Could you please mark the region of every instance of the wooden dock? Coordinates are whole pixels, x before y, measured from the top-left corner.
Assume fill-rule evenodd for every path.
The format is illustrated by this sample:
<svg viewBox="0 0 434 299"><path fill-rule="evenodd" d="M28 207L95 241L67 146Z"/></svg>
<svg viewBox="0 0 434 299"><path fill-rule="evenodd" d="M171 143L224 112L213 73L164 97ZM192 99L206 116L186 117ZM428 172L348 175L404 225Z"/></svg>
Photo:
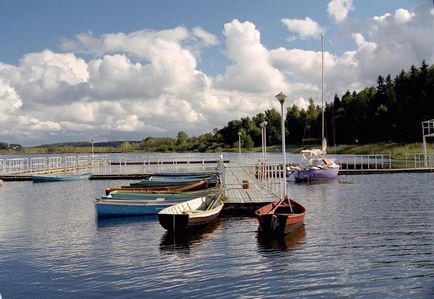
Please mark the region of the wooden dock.
<svg viewBox="0 0 434 299"><path fill-rule="evenodd" d="M240 165L235 165L231 163L231 165L226 165L223 177L223 182L226 199L224 208L221 215L252 216L253 216L255 210L262 206L278 199L278 196L274 194L266 188L266 186L259 181L247 171L248 170Z"/></svg>

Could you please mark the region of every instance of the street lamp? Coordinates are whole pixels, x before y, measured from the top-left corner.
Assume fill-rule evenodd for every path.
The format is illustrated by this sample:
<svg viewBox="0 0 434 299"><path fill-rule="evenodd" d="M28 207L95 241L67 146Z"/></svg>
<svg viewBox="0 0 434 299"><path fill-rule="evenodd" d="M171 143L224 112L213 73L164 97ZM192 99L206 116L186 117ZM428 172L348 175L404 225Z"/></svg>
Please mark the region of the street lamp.
<svg viewBox="0 0 434 299"><path fill-rule="evenodd" d="M93 170L93 166L94 152L94 140L92 137L91 142L91 167Z"/></svg>
<svg viewBox="0 0 434 299"><path fill-rule="evenodd" d="M286 157L285 136L285 126L284 119L285 121L284 112L284 107L283 109L284 102L287 96L281 92L279 94L275 96L280 103L281 105L281 124L282 144L283 165L282 173L283 172L284 183L283 192L283 198L286 197L287 193L286 186Z"/></svg>
<svg viewBox="0 0 434 299"><path fill-rule="evenodd" d="M264 121L260 124L262 131L261 130L262 136L262 147L263 161L265 161L266 151L266 125L269 124L265 121Z"/></svg>
<svg viewBox="0 0 434 299"><path fill-rule="evenodd" d="M239 130L238 135L238 139L239 153L239 158L241 161L241 133Z"/></svg>

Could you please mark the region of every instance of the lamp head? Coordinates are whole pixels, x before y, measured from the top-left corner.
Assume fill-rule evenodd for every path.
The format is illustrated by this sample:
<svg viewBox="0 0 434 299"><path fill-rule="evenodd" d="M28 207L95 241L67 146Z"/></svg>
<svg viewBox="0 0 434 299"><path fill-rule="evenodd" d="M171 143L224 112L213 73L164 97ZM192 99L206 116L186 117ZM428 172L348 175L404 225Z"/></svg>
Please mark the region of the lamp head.
<svg viewBox="0 0 434 299"><path fill-rule="evenodd" d="M275 96L281 104L283 104L287 96L281 91L278 95Z"/></svg>

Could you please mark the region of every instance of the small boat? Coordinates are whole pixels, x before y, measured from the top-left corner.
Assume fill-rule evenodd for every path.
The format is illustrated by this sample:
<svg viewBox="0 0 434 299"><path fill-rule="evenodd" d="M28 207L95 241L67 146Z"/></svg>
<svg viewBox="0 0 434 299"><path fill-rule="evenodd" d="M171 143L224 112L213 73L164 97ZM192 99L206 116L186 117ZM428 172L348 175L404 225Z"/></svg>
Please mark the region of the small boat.
<svg viewBox="0 0 434 299"><path fill-rule="evenodd" d="M3 182L0 178L0 186L4 185L3 184Z"/></svg>
<svg viewBox="0 0 434 299"><path fill-rule="evenodd" d="M176 186L183 186L201 181L206 180L209 187L212 187L220 184L220 177L217 175L211 175L213 176L199 178L195 177L176 177L154 176L156 177L151 176L149 179L145 179L135 183L130 184L131 187L138 187L142 188L153 187Z"/></svg>
<svg viewBox="0 0 434 299"><path fill-rule="evenodd" d="M266 205L255 211L255 215L258 220L260 229L263 233L278 237L281 237L292 232L299 227L303 225L306 210L302 205L286 197Z"/></svg>
<svg viewBox="0 0 434 299"><path fill-rule="evenodd" d="M129 217L134 216L157 215L158 212L179 202L179 201L154 200L144 201L146 200L113 200L95 199L95 206L96 212L98 217Z"/></svg>
<svg viewBox="0 0 434 299"><path fill-rule="evenodd" d="M186 200L199 197L205 196L209 194L218 192L222 188L218 187L214 187L212 188L181 192L153 192L149 193L143 192L131 192L126 190L124 191L113 191L108 194L110 195L102 196L102 199L107 199L130 200L153 200L157 199L172 200L178 200L182 199Z"/></svg>
<svg viewBox="0 0 434 299"><path fill-rule="evenodd" d="M184 178L188 177L193 178L207 178L213 176L218 176L220 172L160 172L152 174L147 178L154 177L173 177Z"/></svg>
<svg viewBox="0 0 434 299"><path fill-rule="evenodd" d="M304 166L294 165L289 166L287 170L289 175L294 172L295 181L306 181L324 179L330 179L337 178L339 172L340 166L332 160L325 157L325 151L319 150L303 150L303 157L308 161L308 165Z"/></svg>
<svg viewBox="0 0 434 299"><path fill-rule="evenodd" d="M113 192L117 191L121 192L138 193L173 193L189 191L196 190L204 189L208 187L208 184L206 180L202 180L189 184L173 186L165 186L143 187L125 186L105 188L106 196Z"/></svg>
<svg viewBox="0 0 434 299"><path fill-rule="evenodd" d="M52 174L38 175L32 175L32 180L34 183L41 182L49 182L68 181L83 180L87 180L91 177L91 173L84 173L82 174L73 174L65 175L61 174L57 175Z"/></svg>
<svg viewBox="0 0 434 299"><path fill-rule="evenodd" d="M218 195L202 197L179 203L173 206L161 210L158 214L159 221L162 227L172 233L178 234L202 228L214 222L218 217L223 207L223 193L216 194Z"/></svg>

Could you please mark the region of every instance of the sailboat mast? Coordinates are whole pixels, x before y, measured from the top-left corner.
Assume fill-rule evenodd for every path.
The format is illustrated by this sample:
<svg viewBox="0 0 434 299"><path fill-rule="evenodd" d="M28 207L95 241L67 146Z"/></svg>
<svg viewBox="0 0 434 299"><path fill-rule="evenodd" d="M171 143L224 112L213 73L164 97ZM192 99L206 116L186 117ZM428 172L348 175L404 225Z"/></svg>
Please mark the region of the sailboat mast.
<svg viewBox="0 0 434 299"><path fill-rule="evenodd" d="M321 39L321 54L322 52L321 59L321 98L322 104L321 108L322 112L322 142L323 142L325 134L324 133L324 93L323 89L324 79L324 36L321 34L320 33Z"/></svg>

